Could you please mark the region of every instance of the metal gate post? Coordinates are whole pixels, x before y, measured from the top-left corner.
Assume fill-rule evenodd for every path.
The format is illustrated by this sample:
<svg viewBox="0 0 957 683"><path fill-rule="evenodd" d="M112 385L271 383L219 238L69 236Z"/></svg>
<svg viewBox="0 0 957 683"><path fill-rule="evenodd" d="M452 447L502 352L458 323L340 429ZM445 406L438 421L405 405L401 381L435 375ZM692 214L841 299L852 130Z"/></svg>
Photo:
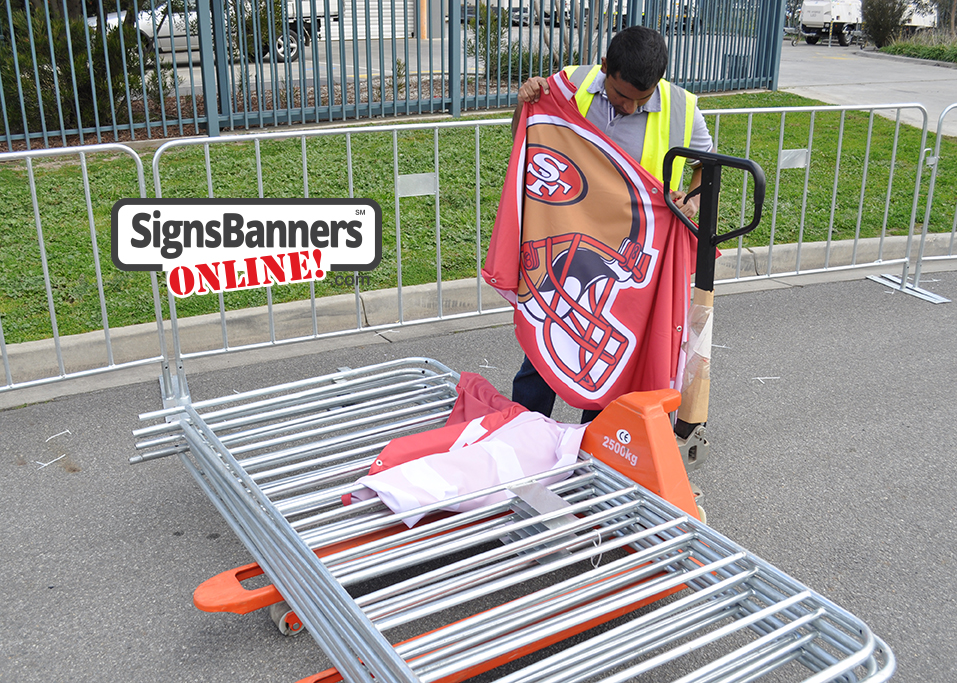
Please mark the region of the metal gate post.
<svg viewBox="0 0 957 683"><path fill-rule="evenodd" d="M449 92L450 98L449 113L456 118L461 116L462 107L466 94L462 88L463 56L462 52L463 48L462 36L464 29L461 22L462 0L448 0L449 4L448 20L449 42Z"/></svg>
<svg viewBox="0 0 957 683"><path fill-rule="evenodd" d="M197 0L198 37L200 52L200 67L205 111L207 119L207 135L215 137L219 136L219 99L216 87L216 77L212 44L214 25L212 7L214 3L221 17L214 23L221 25L223 8L221 3L216 0ZM224 60L219 59L220 66L225 67Z"/></svg>
<svg viewBox="0 0 957 683"><path fill-rule="evenodd" d="M768 29L762 33L759 54L763 56L759 59L758 72L762 83L768 83L769 90L777 92L780 69L781 53L783 41L780 39L783 34L785 20L784 13L784 3L774 3L774 9L768 13ZM762 57L767 54L767 58Z"/></svg>
<svg viewBox="0 0 957 683"><path fill-rule="evenodd" d="M227 15L227 9L224 0L210 0L212 26L213 46L217 87L219 98L217 112L223 122L231 112L231 95L232 85L231 81L229 52L230 48L229 37L226 27ZM217 122L217 131L220 126Z"/></svg>

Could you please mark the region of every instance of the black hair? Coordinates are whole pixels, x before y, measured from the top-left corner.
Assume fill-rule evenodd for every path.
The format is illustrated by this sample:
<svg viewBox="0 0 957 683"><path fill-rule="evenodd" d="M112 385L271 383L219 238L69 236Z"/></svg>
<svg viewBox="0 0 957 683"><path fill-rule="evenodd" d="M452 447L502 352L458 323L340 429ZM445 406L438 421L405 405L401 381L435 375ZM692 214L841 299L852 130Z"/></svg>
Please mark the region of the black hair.
<svg viewBox="0 0 957 683"><path fill-rule="evenodd" d="M607 74L624 81L643 91L653 88L664 75L668 64L668 52L666 43L660 33L645 27L633 26L622 30L614 36L609 45L606 55Z"/></svg>

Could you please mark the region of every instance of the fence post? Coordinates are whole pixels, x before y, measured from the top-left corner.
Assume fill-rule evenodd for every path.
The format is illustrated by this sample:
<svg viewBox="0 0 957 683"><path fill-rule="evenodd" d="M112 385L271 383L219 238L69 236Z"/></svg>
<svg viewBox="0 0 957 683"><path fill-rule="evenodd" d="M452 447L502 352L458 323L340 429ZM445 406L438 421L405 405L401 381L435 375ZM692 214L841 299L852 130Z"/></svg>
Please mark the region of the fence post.
<svg viewBox="0 0 957 683"><path fill-rule="evenodd" d="M220 24L220 31L223 10L221 0L197 0L198 37L200 52L200 67L208 136L219 136L219 99L216 87L216 75L214 65L213 44L213 19L212 5L216 4L216 11L221 15L215 23ZM219 65L224 66L224 59L219 59Z"/></svg>
<svg viewBox="0 0 957 683"><path fill-rule="evenodd" d="M232 88L230 75L230 59L229 52L231 48L230 37L226 29L227 9L224 0L210 0L213 35L213 51L215 56L216 76L219 99L217 110L220 116L225 117L231 113L231 94ZM238 21L238 17L234 16L233 21ZM240 29L237 25L237 34Z"/></svg>
<svg viewBox="0 0 957 683"><path fill-rule="evenodd" d="M924 218L918 252L915 266L913 287L921 291L920 284L921 271L924 259L924 253L932 211L936 181L940 163L941 145L945 117L953 110L957 110L957 102L948 106L940 115L936 132L936 139L933 154L926 162L932 169L927 194ZM935 299L935 303L942 302ZM944 299L942 296L936 299Z"/></svg>
<svg viewBox="0 0 957 683"><path fill-rule="evenodd" d="M765 48L761 51L768 57L759 59L759 74L762 86L766 85L771 91L777 91L780 68L781 51L783 42L782 38L785 21L784 3L777 3L776 8L767 14L768 24L761 41L761 45Z"/></svg>
<svg viewBox="0 0 957 683"><path fill-rule="evenodd" d="M462 89L463 56L462 52L463 48L462 41L463 30L461 20L462 0L448 0L449 4L448 22L449 40L449 91L450 98L449 113L456 118L461 116L462 102L464 95Z"/></svg>

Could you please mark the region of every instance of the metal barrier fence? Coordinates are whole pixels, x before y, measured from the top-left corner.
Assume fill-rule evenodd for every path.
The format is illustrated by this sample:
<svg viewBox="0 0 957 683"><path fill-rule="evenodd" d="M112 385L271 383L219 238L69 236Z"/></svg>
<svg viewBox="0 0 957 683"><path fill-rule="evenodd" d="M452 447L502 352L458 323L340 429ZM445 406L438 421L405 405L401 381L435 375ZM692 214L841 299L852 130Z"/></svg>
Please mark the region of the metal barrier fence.
<svg viewBox="0 0 957 683"><path fill-rule="evenodd" d="M155 272L148 275L154 311L157 343L151 352L138 344L136 349L129 349L119 362L114 353L114 332L110 322L107 284L116 278L104 278L103 259L110 271L115 270L109 258L109 250L98 237L109 237L109 223L96 220L87 159L107 154L129 159L133 165L128 195L146 197L143 163L136 152L123 144L103 144L61 150L48 150L0 155L3 162L22 160L27 192L20 195L25 211L18 216L8 211L0 221L5 276L0 287L0 351L2 355L5 384L0 390L97 373L117 368L154 363L168 357L163 328L159 283ZM86 226L82 218L74 216L69 230L51 220L55 227L44 236L44 213L57 202L56 188L51 196L49 186L38 188L35 164L60 163L63 157L77 160L80 173L72 177L82 193L80 208L85 212ZM95 311L90 312L98 321L88 327L99 330L80 337L96 336L96 344L84 344L77 357L76 335L67 346L63 342L57 309L64 299L53 294L89 279L91 268L95 286ZM46 307L49 340L16 345L21 352L9 352L4 325L9 330L11 321L17 325ZM38 376L17 382L10 358L23 360L28 367L37 364L33 355L37 351L47 357ZM35 251L25 248L22 239L13 238L13 232L28 226L27 212L32 215L36 237ZM71 263L67 270L51 263L48 250L51 241L65 243L58 245ZM31 267L15 268L12 263L26 261L32 258ZM67 369L67 358L78 362L84 367ZM78 256L88 256L89 260L79 264Z"/></svg>
<svg viewBox="0 0 957 683"><path fill-rule="evenodd" d="M768 234L766 249L754 251L753 273L747 273L743 238L739 238L733 276L722 281L774 276L781 277L881 263L888 265L908 262L921 190L927 132L927 112L921 104L913 103L861 106L799 107L725 110L705 113L714 133L715 145L722 153L754 159L769 171L774 168L774 184L767 190L772 202L762 227ZM754 128L762 121L767 130L776 129L777 148L753 149ZM888 230L893 227L892 209L896 209L897 231L902 221L906 227L906 245L888 254ZM876 241L868 244L868 253L862 253L861 230L867 220L880 227ZM890 114L894 124L885 123L883 133L892 137L891 146L874 149L875 128ZM915 110L924 122L919 132L901 125L901 111ZM823 177L827 184L811 183L812 163L831 165ZM849 138L864 136L864 149L845 155L843 149ZM914 177L911 186L899 178L898 164L908 164ZM727 118L738 117L737 136L727 141ZM835 250L845 247L849 238L851 251L840 264L834 262ZM819 246L813 265L806 262L806 245L812 243ZM902 150L901 134L913 131L920 137ZM800 207L785 214L790 223L783 224L781 206L786 202ZM742 226L746 188L741 189ZM857 165L847 168L847 155ZM907 200L909 215L900 211L906 206L902 200ZM743 140L739 130L745 125Z"/></svg>
<svg viewBox="0 0 957 683"><path fill-rule="evenodd" d="M949 169L957 169L957 161L952 157L948 158L942 155L943 128L946 117L957 111L957 102L944 109L939 118L933 154L927 158L926 162L932 169L922 228L922 237L914 274L914 287L920 286L921 267L924 261L937 261L957 258L955 250L955 236L957 236L957 202L953 195L936 198L935 193L938 174L942 166L946 167L946 162L950 163ZM948 215L950 211L950 231L946 246L942 253L932 254L925 253L926 238L928 234L932 219L936 216L946 220Z"/></svg>
<svg viewBox="0 0 957 683"><path fill-rule="evenodd" d="M63 0L36 0L28 13L16 0L7 0L0 21L0 135L9 150L203 134L276 126L446 112L450 114L514 105L519 84L531 74L548 74L569 63L597 63L614 32L637 23L657 29L666 37L671 57L666 78L698 93L776 87L784 6L769 0L698 0L431 0L392 2L365 0L99 0L91 17Z"/></svg>
<svg viewBox="0 0 957 683"><path fill-rule="evenodd" d="M0 392L167 358L187 359L365 332L383 333L398 327L511 310L478 277L502 185L510 141L509 119L497 119L329 129L172 141L155 151L151 168L155 197L178 197L359 197L376 199L383 212L383 259L373 272L335 274L340 280L175 299L150 275L100 267L112 204L125 197L146 196L142 162L131 149L118 145L0 154L0 235L4 265L0 288L0 346L5 371ZM833 107L705 111L720 152L754 159L766 169L768 184L765 218L750 242L724 251L716 272L717 283L778 278L839 270L900 268L899 289L913 290L908 278L919 203L927 200L918 253L921 260L953 257L954 227L948 234L928 233L927 226L954 225L952 192L934 201L934 180L925 183L927 116L920 104L861 107ZM747 182L725 172L720 217L722 229L746 223ZM900 125L900 112L914 107L925 117L922 130ZM955 146L938 136L934 170ZM87 157L107 153L117 157L88 171ZM142 313L152 305L155 319L145 324ZM33 219L37 241L23 235Z"/></svg>

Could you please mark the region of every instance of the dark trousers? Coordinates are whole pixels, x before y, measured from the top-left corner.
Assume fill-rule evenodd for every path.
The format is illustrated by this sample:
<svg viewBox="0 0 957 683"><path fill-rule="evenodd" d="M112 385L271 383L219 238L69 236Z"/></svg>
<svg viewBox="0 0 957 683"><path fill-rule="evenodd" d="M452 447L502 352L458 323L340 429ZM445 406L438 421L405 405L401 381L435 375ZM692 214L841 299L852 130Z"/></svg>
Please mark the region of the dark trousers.
<svg viewBox="0 0 957 683"><path fill-rule="evenodd" d="M519 370L513 379L512 392L512 400L516 402L530 410L549 416L552 412L556 396L555 392L551 389L526 356ZM599 414L600 410L582 410L581 424L591 421Z"/></svg>

